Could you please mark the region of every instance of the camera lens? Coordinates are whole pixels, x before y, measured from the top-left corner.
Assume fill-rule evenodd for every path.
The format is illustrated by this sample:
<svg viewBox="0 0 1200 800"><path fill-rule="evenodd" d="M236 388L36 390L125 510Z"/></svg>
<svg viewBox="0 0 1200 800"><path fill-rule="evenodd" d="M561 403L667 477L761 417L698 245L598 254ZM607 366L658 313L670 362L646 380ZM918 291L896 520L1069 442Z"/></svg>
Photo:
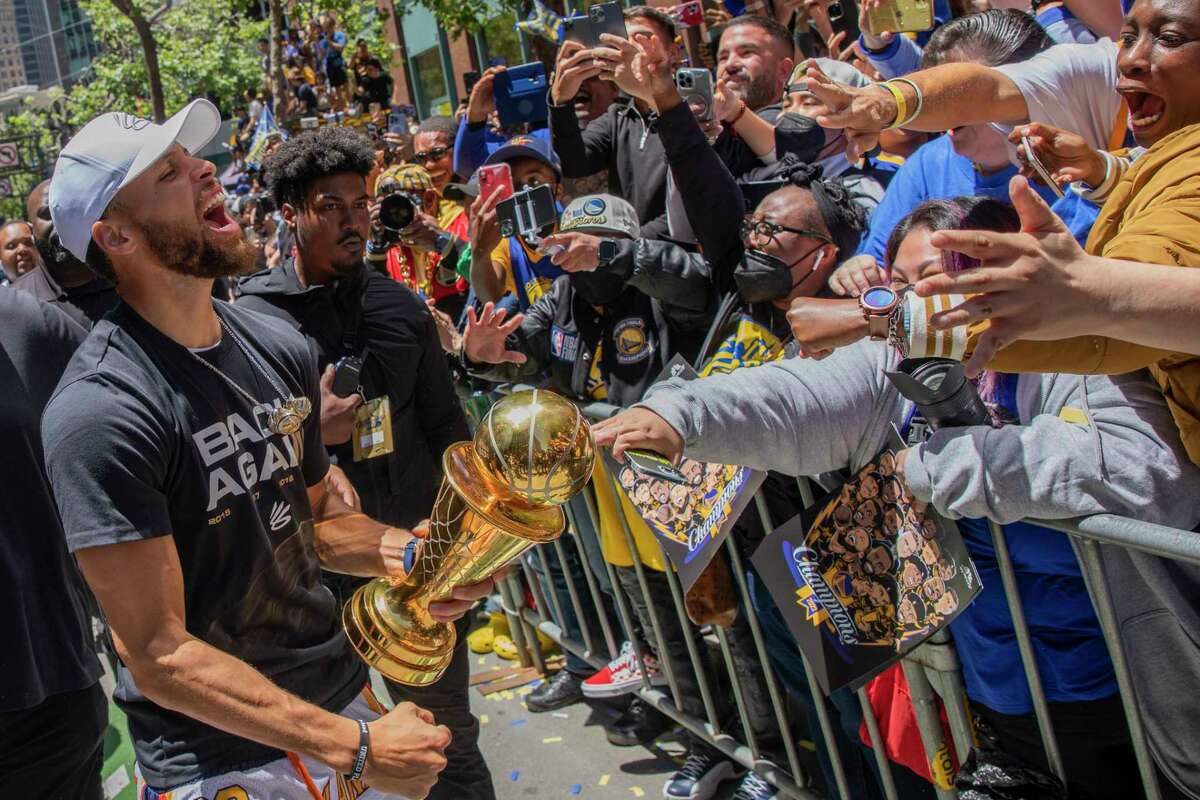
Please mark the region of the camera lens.
<svg viewBox="0 0 1200 800"><path fill-rule="evenodd" d="M974 386L966 377L963 365L959 362L946 359L915 359L902 362L897 371L886 374L902 395L916 404L932 429L986 424L990 417Z"/></svg>
<svg viewBox="0 0 1200 800"><path fill-rule="evenodd" d="M415 218L416 212L416 207L412 199L401 193L394 193L384 198L381 202L379 212L380 223L389 231L398 232L410 226Z"/></svg>

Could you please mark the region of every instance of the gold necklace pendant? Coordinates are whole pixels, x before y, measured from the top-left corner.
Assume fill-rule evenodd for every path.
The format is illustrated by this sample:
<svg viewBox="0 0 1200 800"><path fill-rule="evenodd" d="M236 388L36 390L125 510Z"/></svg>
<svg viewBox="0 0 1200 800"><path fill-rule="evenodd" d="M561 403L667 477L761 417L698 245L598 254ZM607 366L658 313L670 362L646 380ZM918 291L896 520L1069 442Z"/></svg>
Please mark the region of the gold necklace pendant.
<svg viewBox="0 0 1200 800"><path fill-rule="evenodd" d="M299 431L311 410L311 402L306 398L293 398L289 399L272 411L268 417L268 425L274 433L282 435L290 435Z"/></svg>

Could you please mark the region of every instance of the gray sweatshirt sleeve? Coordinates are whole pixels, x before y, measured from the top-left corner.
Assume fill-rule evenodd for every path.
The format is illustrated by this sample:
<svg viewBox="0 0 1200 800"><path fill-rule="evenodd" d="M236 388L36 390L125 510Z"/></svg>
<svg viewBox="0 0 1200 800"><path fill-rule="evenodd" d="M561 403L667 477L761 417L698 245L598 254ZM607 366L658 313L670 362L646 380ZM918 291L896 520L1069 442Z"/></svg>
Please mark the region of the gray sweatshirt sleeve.
<svg viewBox="0 0 1200 800"><path fill-rule="evenodd" d="M905 477L915 497L932 503L938 511L952 517L986 517L1005 524L1024 517L1055 519L1097 513L1111 513L1169 525L1192 528L1198 515L1194 499L1200 491L1200 473L1186 457L1175 426L1157 386L1144 371L1117 376L1022 375L1018 396L1022 419L1029 423L996 429L981 427L937 431L928 441L910 451L905 468Z"/></svg>
<svg viewBox="0 0 1200 800"><path fill-rule="evenodd" d="M891 421L900 417L903 402L882 373L891 357L884 343L863 341L820 361L794 358L692 381L676 379L652 387L641 405L662 416L684 439L687 455L705 461L736 464L794 475L810 475L864 464L885 445Z"/></svg>

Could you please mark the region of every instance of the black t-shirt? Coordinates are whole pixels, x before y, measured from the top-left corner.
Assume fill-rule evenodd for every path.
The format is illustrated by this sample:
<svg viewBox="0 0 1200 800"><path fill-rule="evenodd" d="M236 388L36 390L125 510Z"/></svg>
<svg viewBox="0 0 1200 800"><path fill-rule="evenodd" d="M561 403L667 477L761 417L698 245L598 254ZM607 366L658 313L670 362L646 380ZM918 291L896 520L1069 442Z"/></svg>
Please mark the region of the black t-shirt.
<svg viewBox="0 0 1200 800"><path fill-rule="evenodd" d="M314 408L301 431L289 437L269 432L266 414L284 399L226 332L217 346L195 354L168 338L123 304L96 326L73 359L42 420L47 464L71 551L171 535L178 550L183 579L187 630L194 636L253 665L280 687L328 710L341 710L364 684L367 672L345 641L333 596L321 583L306 488L321 481L330 464L320 438L318 381L314 357L303 337L276 320L217 301L216 312L292 396L308 396ZM278 751L230 735L146 700L123 667L115 697L127 714L140 766L151 787L166 788L241 766L264 763L282 756ZM252 404L200 360L215 366L259 402Z"/></svg>
<svg viewBox="0 0 1200 800"><path fill-rule="evenodd" d="M0 673L0 712L28 709L59 693L80 690L95 683L101 668L92 650L81 580L67 549L49 483L45 477L39 422L44 408L78 344L87 332L57 309L12 288L0 288L0 404L0 536Z"/></svg>
<svg viewBox="0 0 1200 800"><path fill-rule="evenodd" d="M118 304L119 298L112 283L99 276L83 285L67 288L61 287L42 264L22 276L13 284L14 288L27 292L40 300L58 305L60 309L85 328L90 329L95 322Z"/></svg>

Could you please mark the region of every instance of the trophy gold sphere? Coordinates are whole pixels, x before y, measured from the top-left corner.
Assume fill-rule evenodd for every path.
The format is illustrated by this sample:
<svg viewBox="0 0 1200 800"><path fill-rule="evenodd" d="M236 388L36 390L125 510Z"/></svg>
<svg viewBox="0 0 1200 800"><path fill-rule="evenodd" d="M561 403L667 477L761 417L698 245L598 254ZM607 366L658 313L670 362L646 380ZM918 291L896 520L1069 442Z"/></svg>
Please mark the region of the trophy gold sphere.
<svg viewBox="0 0 1200 800"><path fill-rule="evenodd" d="M515 392L497 402L481 422L474 437L474 451L484 471L496 479L499 491L509 499L525 503L534 508L562 505L581 490L590 479L595 459L588 422L576 405L556 394L543 390Z"/></svg>
<svg viewBox="0 0 1200 800"><path fill-rule="evenodd" d="M514 393L496 403L480 424L473 441L452 444L443 455L444 480L433 509L428 532L411 573L404 579L379 578L359 588L343 609L343 622L349 641L363 660L392 680L415 687L435 682L450 663L456 639L454 626L434 620L428 610L429 603L450 597L456 586L481 582L534 545L554 541L565 528L566 517L560 506L584 488L590 478L595 457L589 424L575 405L550 391L536 390Z"/></svg>

